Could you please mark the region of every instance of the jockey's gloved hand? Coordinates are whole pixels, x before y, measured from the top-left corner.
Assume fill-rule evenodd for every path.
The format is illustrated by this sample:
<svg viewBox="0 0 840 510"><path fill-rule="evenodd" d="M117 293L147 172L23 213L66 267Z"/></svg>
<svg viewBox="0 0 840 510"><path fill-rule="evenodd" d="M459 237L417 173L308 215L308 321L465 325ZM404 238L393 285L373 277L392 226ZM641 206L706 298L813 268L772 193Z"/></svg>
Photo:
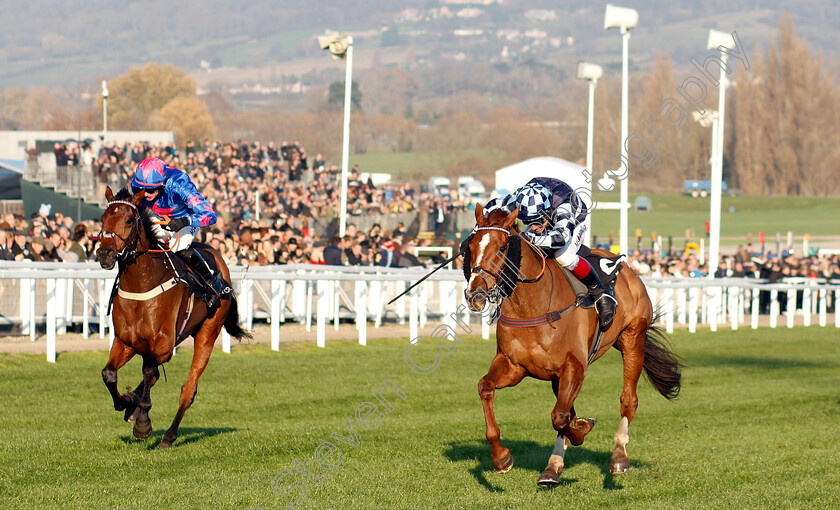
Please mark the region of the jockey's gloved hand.
<svg viewBox="0 0 840 510"><path fill-rule="evenodd" d="M534 237L535 236L544 234L545 229L542 224L535 223L527 226L522 233L530 237Z"/></svg>
<svg viewBox="0 0 840 510"><path fill-rule="evenodd" d="M169 224L163 225L163 227L168 230L174 232L180 231L181 229L190 225L190 220L186 217L182 218L170 218Z"/></svg>

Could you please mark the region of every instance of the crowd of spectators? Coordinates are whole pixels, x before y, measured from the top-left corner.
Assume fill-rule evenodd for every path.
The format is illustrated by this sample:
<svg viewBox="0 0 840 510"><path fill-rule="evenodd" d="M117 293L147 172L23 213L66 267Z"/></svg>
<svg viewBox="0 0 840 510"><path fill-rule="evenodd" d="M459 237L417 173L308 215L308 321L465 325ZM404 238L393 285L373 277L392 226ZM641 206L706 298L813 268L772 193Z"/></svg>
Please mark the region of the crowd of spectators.
<svg viewBox="0 0 840 510"><path fill-rule="evenodd" d="M273 141L265 145L258 142L223 143L206 140L201 146L189 141L183 152L173 145L155 146L143 143L129 144L106 144L92 162L94 172L101 182L117 187L124 185L130 178L137 163L148 157L160 157L169 165L187 172L211 205L229 221L240 216L249 220L257 209L257 197L262 216L284 219L289 217L305 219L311 228L316 227L322 231L335 216L339 203L338 166L327 164L319 153L311 162L299 142L283 142L278 148ZM464 201L419 192L411 184L375 186L370 177L363 180L358 168L354 166L348 173L348 213L354 217L374 213L390 213L425 212L438 224L450 212L467 210L469 204Z"/></svg>
<svg viewBox="0 0 840 510"><path fill-rule="evenodd" d="M116 188L126 185L138 163L148 157L161 157L167 164L187 172L219 216L217 224L201 231L199 238L220 251L228 264L249 265L292 264L374 265L400 267L436 264L446 259L441 252L418 260L413 249L434 243L428 239L416 239L417 231L410 234L402 223L389 232L377 225L365 232L348 223L345 236L339 238L334 228L339 199L339 168L327 164L320 153L310 160L300 143L224 143L205 140L202 145L189 142L183 151L173 145L125 144L105 144L96 155L90 146L56 144L56 163L90 165L99 180ZM99 225L94 221L76 225L71 219L43 209L28 219L7 214L0 225L0 259L82 261L94 258ZM376 186L369 178L363 179L357 166L349 171L348 207L351 217L380 213L428 213L428 226L440 237L448 214L470 208L466 202L421 191L410 184ZM789 277L827 278L840 283L840 256L798 257L789 252L763 254L741 246L734 255L724 256L714 274L719 277L758 277L774 282ZM709 270L693 252L633 251L627 261L641 275L683 277L689 278L707 275ZM262 220L254 219L258 199ZM457 251L458 240L447 243Z"/></svg>

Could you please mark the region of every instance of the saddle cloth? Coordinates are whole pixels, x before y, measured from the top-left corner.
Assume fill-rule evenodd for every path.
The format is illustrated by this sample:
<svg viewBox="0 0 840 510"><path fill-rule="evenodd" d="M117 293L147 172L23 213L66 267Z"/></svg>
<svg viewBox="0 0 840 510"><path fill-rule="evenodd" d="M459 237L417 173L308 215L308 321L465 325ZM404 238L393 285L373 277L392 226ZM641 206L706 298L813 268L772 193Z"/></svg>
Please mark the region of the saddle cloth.
<svg viewBox="0 0 840 510"><path fill-rule="evenodd" d="M604 256L593 253L588 246L582 245L578 254L585 259L592 267L605 287L614 292L615 281L623 266L621 263L625 261L626 255L616 255ZM560 267L574 291L577 297L583 299L582 306L585 308L592 308L594 304L585 285L567 269Z"/></svg>

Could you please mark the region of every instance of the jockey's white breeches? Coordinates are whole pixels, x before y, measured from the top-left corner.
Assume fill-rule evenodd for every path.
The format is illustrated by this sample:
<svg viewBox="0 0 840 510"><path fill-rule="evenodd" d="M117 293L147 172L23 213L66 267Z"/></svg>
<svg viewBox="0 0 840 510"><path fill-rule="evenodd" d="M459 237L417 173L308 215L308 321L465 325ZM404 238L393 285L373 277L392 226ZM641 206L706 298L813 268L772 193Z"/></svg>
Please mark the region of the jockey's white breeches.
<svg viewBox="0 0 840 510"><path fill-rule="evenodd" d="M161 244L169 248L174 253L182 251L189 247L194 240L199 228L191 226L187 226L181 229L177 232L171 232L158 225L154 225L153 230L157 238Z"/></svg>
<svg viewBox="0 0 840 510"><path fill-rule="evenodd" d="M555 252L555 260L563 267L568 270L574 270L578 263L579 259L578 252L580 249L587 228L585 223L581 223L574 228L573 233L569 241L566 245Z"/></svg>

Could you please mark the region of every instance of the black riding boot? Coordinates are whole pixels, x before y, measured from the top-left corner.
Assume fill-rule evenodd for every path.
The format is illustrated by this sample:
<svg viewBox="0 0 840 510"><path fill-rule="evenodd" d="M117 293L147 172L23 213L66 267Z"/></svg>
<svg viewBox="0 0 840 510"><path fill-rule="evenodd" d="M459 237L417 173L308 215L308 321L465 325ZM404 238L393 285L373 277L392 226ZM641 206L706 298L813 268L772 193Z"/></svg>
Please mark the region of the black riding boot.
<svg viewBox="0 0 840 510"><path fill-rule="evenodd" d="M208 289L206 301L207 308L211 310L218 306L221 295L230 292L230 288L214 274L199 252L190 247L178 253L178 254L200 277Z"/></svg>
<svg viewBox="0 0 840 510"><path fill-rule="evenodd" d="M585 277L580 279L588 289L595 303L602 332L608 330L612 323L615 314L616 302L613 292L606 288L600 280L594 269L591 267L589 272Z"/></svg>

